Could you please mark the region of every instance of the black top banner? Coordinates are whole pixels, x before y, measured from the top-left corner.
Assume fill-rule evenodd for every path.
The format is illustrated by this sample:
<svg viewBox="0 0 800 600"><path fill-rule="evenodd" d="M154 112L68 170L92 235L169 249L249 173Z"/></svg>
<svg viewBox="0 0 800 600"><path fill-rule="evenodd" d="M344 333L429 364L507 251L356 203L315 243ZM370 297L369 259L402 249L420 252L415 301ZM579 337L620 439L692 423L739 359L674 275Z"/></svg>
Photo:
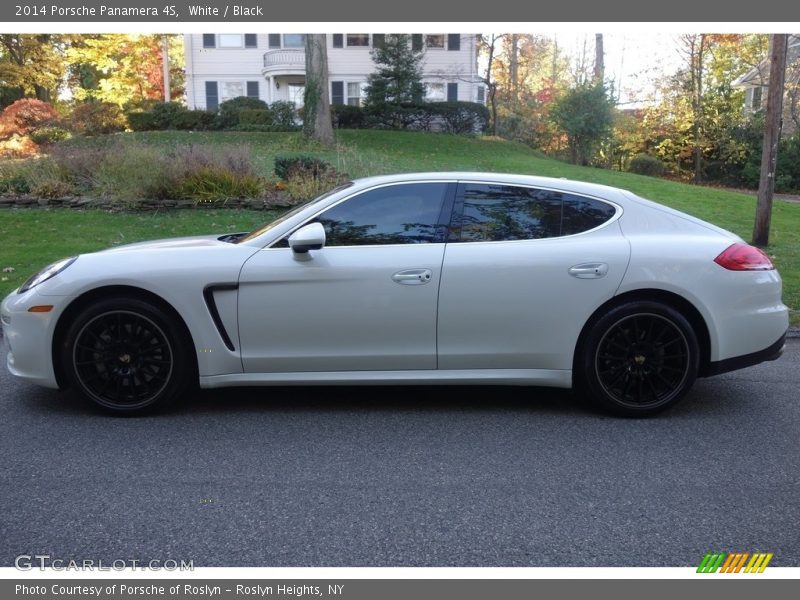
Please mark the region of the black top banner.
<svg viewBox="0 0 800 600"><path fill-rule="evenodd" d="M456 23L541 22L691 22L716 23L723 22L748 24L769 22L786 24L786 32L797 30L800 17L800 3L783 0L762 0L756 4L733 0L721 4L709 2L700 3L695 0L673 0L657 3L638 0L619 0L612 3L593 0L572 0L568 2L521 2L517 0L493 0L489 3L475 0L438 0L406 0L394 3L383 3L372 0L308 0L304 2L288 2L284 0L244 0L240 2L175 0L52 0L4 3L0 7L0 29L14 23L59 22L141 22L145 23L222 22L433 22Z"/></svg>

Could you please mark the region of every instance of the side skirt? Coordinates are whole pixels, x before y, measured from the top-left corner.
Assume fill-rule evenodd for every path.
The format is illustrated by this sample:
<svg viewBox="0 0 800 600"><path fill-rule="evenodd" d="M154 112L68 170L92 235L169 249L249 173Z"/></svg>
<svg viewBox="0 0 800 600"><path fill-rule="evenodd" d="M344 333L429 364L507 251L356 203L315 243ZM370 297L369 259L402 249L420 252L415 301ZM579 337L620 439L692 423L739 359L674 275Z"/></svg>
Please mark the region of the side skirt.
<svg viewBox="0 0 800 600"><path fill-rule="evenodd" d="M393 371L306 372L278 373L248 373L206 376L200 377L200 388L214 388L234 386L335 385L523 385L568 388L572 387L572 370L510 369L480 369L478 370L429 370Z"/></svg>

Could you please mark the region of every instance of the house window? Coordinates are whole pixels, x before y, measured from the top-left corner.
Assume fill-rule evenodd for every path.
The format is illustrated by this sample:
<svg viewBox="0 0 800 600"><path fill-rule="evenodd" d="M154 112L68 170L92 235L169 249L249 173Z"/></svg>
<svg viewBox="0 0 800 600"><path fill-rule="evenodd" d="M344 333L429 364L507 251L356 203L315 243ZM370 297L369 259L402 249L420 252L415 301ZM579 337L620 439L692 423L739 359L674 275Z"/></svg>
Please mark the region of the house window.
<svg viewBox="0 0 800 600"><path fill-rule="evenodd" d="M245 88L245 83L242 81L226 81L220 83L219 87L220 95L219 99L220 103L230 99L246 95Z"/></svg>
<svg viewBox="0 0 800 600"><path fill-rule="evenodd" d="M257 48L258 46L257 38L257 34L244 34L244 42L245 48Z"/></svg>
<svg viewBox="0 0 800 600"><path fill-rule="evenodd" d="M346 104L353 106L361 106L362 103L365 97L366 84L359 82L347 82L347 93Z"/></svg>
<svg viewBox="0 0 800 600"><path fill-rule="evenodd" d="M444 34L429 34L425 36L425 44L426 48L431 49L431 48L438 49L444 49L445 42L445 38Z"/></svg>
<svg viewBox="0 0 800 600"><path fill-rule="evenodd" d="M283 48L305 48L305 34L283 34Z"/></svg>
<svg viewBox="0 0 800 600"><path fill-rule="evenodd" d="M351 34L347 33L346 36L347 46L350 47L354 46L357 47L369 47L369 34Z"/></svg>
<svg viewBox="0 0 800 600"><path fill-rule="evenodd" d="M244 36L240 33L220 33L218 37L219 39L219 48L241 48L245 45L243 40Z"/></svg>
<svg viewBox="0 0 800 600"><path fill-rule="evenodd" d="M304 103L304 90L305 92L304 84L300 83L288 83L288 91L289 101L294 103L295 107L298 108L302 107Z"/></svg>
<svg viewBox="0 0 800 600"><path fill-rule="evenodd" d="M216 35L212 33L213 34L202 34L203 48L216 48Z"/></svg>
<svg viewBox="0 0 800 600"><path fill-rule="evenodd" d="M425 85L426 93L425 100L429 102L438 102L445 101L446 97L445 92L445 87L444 83L426 83Z"/></svg>
<svg viewBox="0 0 800 600"><path fill-rule="evenodd" d="M762 108L763 92L763 86L752 87L752 92L751 109L756 112Z"/></svg>

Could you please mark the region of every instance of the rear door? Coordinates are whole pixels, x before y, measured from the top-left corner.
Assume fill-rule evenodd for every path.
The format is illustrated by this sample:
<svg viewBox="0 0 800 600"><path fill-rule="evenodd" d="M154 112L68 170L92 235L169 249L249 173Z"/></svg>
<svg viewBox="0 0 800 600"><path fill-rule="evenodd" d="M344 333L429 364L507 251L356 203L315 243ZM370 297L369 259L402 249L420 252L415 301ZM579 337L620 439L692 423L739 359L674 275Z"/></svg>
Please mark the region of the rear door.
<svg viewBox="0 0 800 600"><path fill-rule="evenodd" d="M459 183L449 240L445 253L439 300L438 333L438 365L440 369L571 369L574 346L581 329L594 309L614 295L627 267L630 251L617 223L621 208L609 202L559 191L507 184Z"/></svg>

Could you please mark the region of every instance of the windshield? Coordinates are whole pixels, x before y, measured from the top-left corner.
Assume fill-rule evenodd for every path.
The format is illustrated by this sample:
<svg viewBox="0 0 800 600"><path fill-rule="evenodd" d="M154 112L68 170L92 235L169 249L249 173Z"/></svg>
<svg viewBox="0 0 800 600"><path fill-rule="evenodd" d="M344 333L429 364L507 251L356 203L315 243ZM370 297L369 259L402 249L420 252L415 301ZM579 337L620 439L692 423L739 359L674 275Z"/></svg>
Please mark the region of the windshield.
<svg viewBox="0 0 800 600"><path fill-rule="evenodd" d="M317 197L302 203L291 210L283 214L273 221L266 224L260 228L249 233L236 240L235 243L243 243L259 236L289 219L311 204L324 199L336 193L353 185L353 182L347 182Z"/></svg>

